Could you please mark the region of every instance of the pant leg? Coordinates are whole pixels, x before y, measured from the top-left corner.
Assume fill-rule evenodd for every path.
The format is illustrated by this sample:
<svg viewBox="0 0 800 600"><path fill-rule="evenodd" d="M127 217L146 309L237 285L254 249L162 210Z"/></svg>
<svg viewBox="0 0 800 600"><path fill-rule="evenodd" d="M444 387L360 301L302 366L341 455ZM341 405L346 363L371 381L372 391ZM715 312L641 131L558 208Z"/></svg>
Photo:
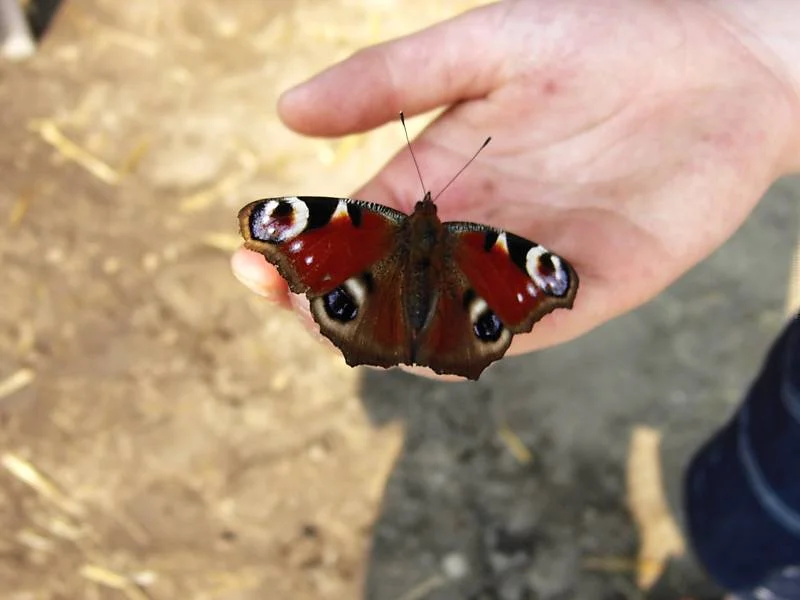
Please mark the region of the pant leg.
<svg viewBox="0 0 800 600"><path fill-rule="evenodd" d="M711 576L723 586L740 594L741 598L800 600L800 493L800 317L794 317L769 352L761 371L736 414L694 457L687 472L684 496L690 540L697 555Z"/></svg>

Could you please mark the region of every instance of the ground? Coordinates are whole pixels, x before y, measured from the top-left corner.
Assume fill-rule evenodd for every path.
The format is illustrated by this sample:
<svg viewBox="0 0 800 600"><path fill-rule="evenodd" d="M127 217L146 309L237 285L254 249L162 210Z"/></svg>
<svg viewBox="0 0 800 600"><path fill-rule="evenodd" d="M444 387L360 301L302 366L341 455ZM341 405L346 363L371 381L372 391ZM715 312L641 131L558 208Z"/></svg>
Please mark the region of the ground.
<svg viewBox="0 0 800 600"><path fill-rule="evenodd" d="M247 292L230 274L227 257L238 244L235 215L252 198L300 192L346 194L372 174L402 143L395 125L366 136L327 141L305 139L285 131L274 114L278 92L359 47L418 29L469 7L468 1L364 0L242 2L69 0L58 14L36 58L22 64L0 64L0 174L0 454L0 599L160 599L367 598L376 600L583 599L644 598L648 571L661 578L648 597L698 597L712 592L674 532L649 539L647 522L669 530L673 513L680 523L680 476L691 451L732 411L782 320L798 220L796 180L779 182L731 242L650 304L568 345L498 364L476 384L446 384L402 373L349 369L338 355L317 343L291 316ZM635 499L661 483L661 469L668 502Z"/></svg>

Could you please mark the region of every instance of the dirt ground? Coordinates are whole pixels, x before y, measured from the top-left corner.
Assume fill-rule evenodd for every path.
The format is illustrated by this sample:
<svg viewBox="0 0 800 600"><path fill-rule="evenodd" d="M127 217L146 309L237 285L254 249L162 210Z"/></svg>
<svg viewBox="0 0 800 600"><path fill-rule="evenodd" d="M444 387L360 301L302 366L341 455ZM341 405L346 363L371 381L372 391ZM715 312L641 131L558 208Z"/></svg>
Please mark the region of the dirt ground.
<svg viewBox="0 0 800 600"><path fill-rule="evenodd" d="M505 362L476 384L439 384L403 373L354 370L310 337L291 316L247 292L230 274L227 258L239 244L235 215L251 199L289 193L348 194L403 144L397 126L342 140L308 140L282 128L272 108L280 91L362 46L415 30L476 4L465 0L273 0L265 2L67 0L35 58L22 64L0 64L0 174L0 598L17 600L369 598L379 600L497 600L645 598L640 579L646 570L661 576L662 598L701 597L709 589L677 534L665 533L677 508L680 471L690 451L730 412L782 319L789 259L797 227L797 182L781 183L731 244L651 305L563 348ZM650 502L646 520L664 527L652 542L639 519L630 486L659 486L663 466L669 507ZM746 284L755 271L764 285L753 292ZM632 473L649 474L650 482L636 484Z"/></svg>

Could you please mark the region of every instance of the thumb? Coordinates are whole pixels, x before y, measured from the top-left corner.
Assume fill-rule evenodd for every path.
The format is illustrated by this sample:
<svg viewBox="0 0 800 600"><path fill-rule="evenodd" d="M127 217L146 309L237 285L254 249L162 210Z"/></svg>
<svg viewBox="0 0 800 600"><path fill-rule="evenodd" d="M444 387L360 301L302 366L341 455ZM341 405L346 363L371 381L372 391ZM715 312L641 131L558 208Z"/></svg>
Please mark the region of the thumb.
<svg viewBox="0 0 800 600"><path fill-rule="evenodd" d="M473 10L408 36L364 49L284 93L278 103L279 115L289 127L301 133L320 136L336 136L369 130L396 118L401 110L410 116L461 101L485 96L496 86L503 60L498 44L489 44L489 38L499 30L502 14L497 4Z"/></svg>

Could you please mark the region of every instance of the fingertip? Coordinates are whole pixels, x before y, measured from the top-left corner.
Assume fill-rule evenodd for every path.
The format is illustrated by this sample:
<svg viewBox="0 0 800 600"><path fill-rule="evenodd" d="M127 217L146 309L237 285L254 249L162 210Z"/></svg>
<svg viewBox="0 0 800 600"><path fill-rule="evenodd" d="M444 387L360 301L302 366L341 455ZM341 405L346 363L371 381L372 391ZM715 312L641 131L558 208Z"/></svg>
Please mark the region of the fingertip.
<svg viewBox="0 0 800 600"><path fill-rule="evenodd" d="M476 9L409 35L361 49L345 59L284 92L279 98L276 109L286 126L302 134L320 136L334 136L365 132L395 119L402 108L409 117L466 100L485 96L495 88L505 54L497 49L474 43L475 35L483 32L502 10L491 6Z"/></svg>
<svg viewBox="0 0 800 600"><path fill-rule="evenodd" d="M317 136L337 136L366 131L386 122L381 115L374 114L376 93L366 93L360 89L364 84L364 73L372 73L370 79L378 91L384 87L377 83L372 48L357 52L346 60L333 65L283 92L277 100L277 112L282 121L291 129L301 134Z"/></svg>
<svg viewBox="0 0 800 600"><path fill-rule="evenodd" d="M310 112L306 107L309 105L309 94L314 94L313 85L314 78L297 84L281 93L277 101L276 109L279 117L283 123L293 130L303 133L308 133L312 131L314 127L305 124Z"/></svg>
<svg viewBox="0 0 800 600"><path fill-rule="evenodd" d="M285 303L288 290L286 283L274 267L265 261L264 257L255 252L242 248L235 252L231 258L231 266L234 276L246 287L260 296Z"/></svg>
<svg viewBox="0 0 800 600"><path fill-rule="evenodd" d="M398 366L401 370L416 376L439 381L451 383L455 383L469 381L467 378L459 375L445 374L437 373L430 368L416 365L412 366L402 364Z"/></svg>

